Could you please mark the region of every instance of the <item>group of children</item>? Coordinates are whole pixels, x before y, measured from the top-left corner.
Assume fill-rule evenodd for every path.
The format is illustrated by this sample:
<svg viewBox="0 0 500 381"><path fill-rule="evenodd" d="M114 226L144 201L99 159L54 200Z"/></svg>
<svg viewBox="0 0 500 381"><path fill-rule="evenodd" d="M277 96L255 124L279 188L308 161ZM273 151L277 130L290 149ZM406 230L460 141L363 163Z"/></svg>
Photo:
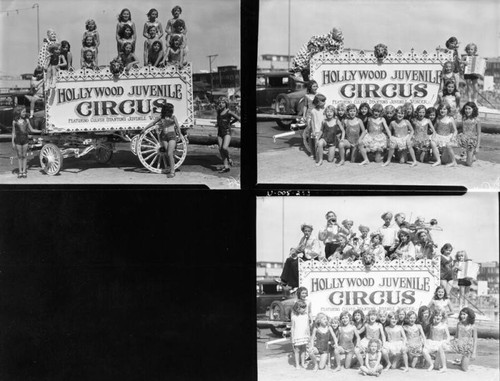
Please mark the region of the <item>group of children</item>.
<svg viewBox="0 0 500 381"><path fill-rule="evenodd" d="M175 6L172 10L172 18L168 20L165 30L158 20L159 12L155 9L150 9L147 14L148 18L143 27L144 45L143 61L145 66L163 67L169 65L183 66L186 62L187 44L186 36L187 32L186 24L180 17L182 10L180 6ZM58 42L55 31L50 28L39 54L38 65L47 72L48 87L55 87L55 80L58 70L73 70L73 60L70 43L66 41ZM115 59L121 62L125 70L139 66L139 60L135 54L135 50L137 39L136 28L130 10L125 8L119 14L116 29L117 55ZM85 31L82 38L82 46L80 52L80 68L85 69L99 70L98 62L99 48L101 41L95 20L90 19L85 22Z"/></svg>
<svg viewBox="0 0 500 381"><path fill-rule="evenodd" d="M465 152L467 166L471 165L479 148L481 137L481 129L477 105L472 102L467 102L460 111L463 130L459 135L457 128L456 119L449 104L445 102L440 103L437 108L420 105L415 109L410 102L396 108L391 105L384 107L380 104L376 104L371 107L366 103L359 105L339 103L336 107L332 105L325 106L326 99L324 95L309 92L310 108L306 115L308 125L306 133L309 137L310 150L317 166L323 165L324 150L328 150L328 162L334 162L336 149L339 154L338 166L344 165L349 154L352 163L356 162L359 153L362 157L361 166L370 163L369 153L375 154L375 162L383 161L383 166L389 165L394 154L399 153L399 163L406 163L408 153L411 158L411 166L417 165L417 161L426 162L431 154L434 160L433 166L441 165L443 154L447 153L448 166L456 166L456 161L453 147L460 146ZM453 94L455 84L446 82L443 98L448 97L447 88ZM314 89L314 85L307 88Z"/></svg>
<svg viewBox="0 0 500 381"><path fill-rule="evenodd" d="M312 320L311 313L311 303L307 300L308 292L304 286L297 289L297 300L293 306L291 316L291 335L296 369L306 368L306 355L310 357L314 370L323 369L329 364L336 371L341 371L342 356L345 356L344 367L349 370L354 359L358 361L360 374L379 376L383 370L397 369L402 359L404 372L408 371L409 367L424 367L429 371L436 369L444 373L447 369L446 351L452 351L462 356L454 361L463 371L467 371L470 360L476 358L477 346L477 331L475 325L475 313L468 306L460 310L455 338L451 339L447 322L447 314L439 304L443 299L441 285L436 290L433 300L428 306L421 306L418 311L401 307L394 311L370 309L365 316L360 308L351 313L344 311L337 317L330 317L323 313L318 313ZM330 363L334 358L335 364Z"/></svg>

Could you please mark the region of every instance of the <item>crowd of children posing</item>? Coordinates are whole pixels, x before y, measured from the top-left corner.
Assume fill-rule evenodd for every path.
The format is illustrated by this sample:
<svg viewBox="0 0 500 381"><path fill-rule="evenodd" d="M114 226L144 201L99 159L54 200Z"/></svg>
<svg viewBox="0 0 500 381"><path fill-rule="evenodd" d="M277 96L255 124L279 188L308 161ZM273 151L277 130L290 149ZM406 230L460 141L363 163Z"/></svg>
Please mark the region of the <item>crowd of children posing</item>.
<svg viewBox="0 0 500 381"><path fill-rule="evenodd" d="M297 300L293 306L291 318L291 335L296 369L305 368L306 355L310 357L314 370L323 369L329 364L334 371L341 371L342 356L345 356L344 366L348 370L356 359L359 365L359 372L364 375L379 376L383 370L397 369L402 359L403 371L407 372L410 366L414 368L423 367L430 371L436 369L444 373L447 369L446 351L452 351L462 356L455 359L454 364L459 365L463 371L467 371L470 360L476 358L477 344L477 331L475 325L475 314L468 306L460 310L455 338L451 339L447 322L447 314L441 306L447 298L445 289L440 286L436 289L435 295L429 306L421 306L418 311L401 309L390 311L373 309L368 311L366 317L361 309L357 309L351 314L345 310L337 317L330 317L323 313L318 313L312 321L311 305L307 298L308 292L304 286L297 289Z"/></svg>
<svg viewBox="0 0 500 381"><path fill-rule="evenodd" d="M349 154L352 163L356 162L359 153L362 158L360 165L367 165L370 161L369 153L374 154L376 163L383 161L383 166L390 164L394 154L399 154L399 163L406 163L408 153L411 158L411 166L417 165L417 161L426 162L432 156L434 161L433 166L441 165L443 154L447 154L448 166L456 166L456 162L453 147L460 146L463 150L463 156L467 165L471 166L480 145L481 131L477 105L473 102L466 102L461 109L462 132L458 134L456 119L460 102L459 95L454 81L449 80L444 82L436 107L427 108L423 105L418 105L415 110L410 102L396 108L390 104L384 108L381 104L376 104L371 107L366 103L359 105L339 103L336 107L332 105L325 106L326 99L324 95L317 93L318 86L315 81L309 81L305 98L304 114L312 157L318 166L323 165L323 157L326 149L329 162L334 162L336 150L339 154L338 166L344 165Z"/></svg>
<svg viewBox="0 0 500 381"><path fill-rule="evenodd" d="M172 18L167 21L165 31L158 19L159 15L157 9L150 9L143 30L144 41L143 62L144 66L164 67L168 65L184 66L186 62L187 42L186 36L187 30L185 22L180 17L182 10L180 6L175 6L172 10ZM38 66L46 71L48 87L54 87L57 70L74 70L70 43L66 41L58 42L55 31L50 29L39 53ZM129 9L123 9L119 14L116 29L117 57L115 59L121 63L126 70L139 66L140 62L135 53L137 38L136 27ZM98 64L99 48L101 41L95 20L89 18L84 25L86 29L83 35L79 64L82 69L99 70Z"/></svg>

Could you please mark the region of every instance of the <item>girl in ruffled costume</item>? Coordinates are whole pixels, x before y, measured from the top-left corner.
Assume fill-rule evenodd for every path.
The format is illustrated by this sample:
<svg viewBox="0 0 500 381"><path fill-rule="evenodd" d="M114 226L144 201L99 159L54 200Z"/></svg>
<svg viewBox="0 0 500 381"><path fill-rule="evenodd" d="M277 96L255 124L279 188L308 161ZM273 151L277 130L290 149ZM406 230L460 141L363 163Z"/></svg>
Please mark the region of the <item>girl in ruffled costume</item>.
<svg viewBox="0 0 500 381"><path fill-rule="evenodd" d="M466 165L471 166L475 158L475 153L479 151L481 139L481 125L478 116L478 109L476 104L472 102L467 102L463 107L461 111L463 128L463 132L458 135L457 138L458 145L466 151Z"/></svg>
<svg viewBox="0 0 500 381"><path fill-rule="evenodd" d="M385 327L387 338L385 345L385 347L388 351L389 357L393 356L393 361L390 367L396 369L401 356L403 358L404 366L403 371L408 373L408 359L406 345L406 335L401 325L397 325L397 315L393 312L389 312L387 316L389 321L389 325Z"/></svg>
<svg viewBox="0 0 500 381"><path fill-rule="evenodd" d="M341 371L340 356L344 354L346 355L345 362L345 368L348 369L351 367L351 363L354 352L355 345L354 344L354 339L356 339L356 342L360 342L360 338L356 328L351 323L351 315L347 311L343 311L340 315L340 322L341 324L339 328L338 346L335 349L335 357L337 365L335 371Z"/></svg>
<svg viewBox="0 0 500 381"><path fill-rule="evenodd" d="M415 149L416 150L420 160L422 163L424 161L425 157L429 152L432 148L436 161L440 160L439 159L439 153L436 148L435 150L431 143L431 135L428 134L429 128L434 136L435 132L433 124L426 116L426 109L424 105L420 105L416 108L415 117L411 121L413 126L414 132L412 144Z"/></svg>
<svg viewBox="0 0 500 381"><path fill-rule="evenodd" d="M304 81L309 81L310 65L310 60L314 54L324 51L335 53L342 53L344 46L344 37L341 31L337 28L333 28L332 31L325 35L315 35L310 38L308 42L303 45L292 60L292 65L290 72L295 74L297 76L302 76Z"/></svg>
<svg viewBox="0 0 500 381"><path fill-rule="evenodd" d="M379 163L382 159L382 152L388 148L388 141L387 137L391 138L391 133L383 117L381 116L383 109L382 105L378 104L375 104L372 109L373 116L368 118L367 134L365 136L362 142L367 152L375 152L375 161ZM389 165L392 155L390 150L387 160L381 165L384 166ZM365 165L370 162L368 157L359 165Z"/></svg>
<svg viewBox="0 0 500 381"><path fill-rule="evenodd" d="M467 307L464 307L459 314L459 321L457 325L456 337L450 343L450 349L462 355L461 359L455 360L454 364L460 364L463 371L467 371L470 360L474 360L476 358L477 348L477 330L475 324L475 315L474 311Z"/></svg>
<svg viewBox="0 0 500 381"><path fill-rule="evenodd" d="M367 317L367 321L365 325L365 336L357 345L355 349L355 353L358 360L363 365L363 360L362 355L366 353L369 348L369 343L373 340L377 340L381 341L382 345L381 349L382 355L387 365L386 369L390 369L390 363L387 350L383 347L386 340L383 325L377 321L377 312L374 308L368 311Z"/></svg>
<svg viewBox="0 0 500 381"><path fill-rule="evenodd" d="M299 367L305 368L306 347L310 339L310 335L309 320L307 312L307 304L303 301L297 301L292 308L291 321L291 337L294 354L295 364L295 368L299 370Z"/></svg>
<svg viewBox="0 0 500 381"><path fill-rule="evenodd" d="M431 301L428 306L431 314L435 314L437 311L441 311L446 312L446 309L448 309L450 314L452 314L451 304L447 296L446 288L442 286L438 286L435 291L434 297ZM445 313L443 320L446 321L446 315Z"/></svg>
<svg viewBox="0 0 500 381"><path fill-rule="evenodd" d="M315 371L324 369L328 361L329 353L329 343L332 342L337 346L337 339L332 329L329 325L328 317L323 313L319 313L316 317L310 340L310 347L309 354ZM315 356L319 355L319 365Z"/></svg>
<svg viewBox="0 0 500 381"><path fill-rule="evenodd" d="M446 165L447 167L456 166L455 156L452 148L455 144L457 130L454 118L450 114L451 109L449 105L442 103L437 109L438 116L435 127L436 132L433 136L431 143L433 150L437 150L442 149L447 151L450 158L451 162ZM436 166L441 165L441 159L438 155L436 162L431 166Z"/></svg>
<svg viewBox="0 0 500 381"><path fill-rule="evenodd" d="M380 363L382 357L382 353L381 351L382 345L380 341L376 339L371 339L368 344L368 351L366 355L366 360L365 364L360 366L360 373L364 375L369 375L378 377L381 373L383 369L382 365Z"/></svg>
<svg viewBox="0 0 500 381"><path fill-rule="evenodd" d="M390 145L388 162L390 162L391 153L398 149L400 156L400 163L402 164L406 162L407 151L409 152L413 161L411 167L417 166L417 163L412 142L414 132L413 128L408 120L404 119L404 112L403 107L399 106L396 110L396 118L390 123L389 128L393 134L390 139Z"/></svg>
<svg viewBox="0 0 500 381"><path fill-rule="evenodd" d="M432 370L434 366L433 362L426 347L425 348L426 338L422 327L420 324L416 323L417 319L417 314L413 311L409 311L406 316L406 320L403 326L407 339L407 346L410 364L411 368L415 368L419 359L419 358L423 356L429 365L428 371Z"/></svg>
<svg viewBox="0 0 500 381"><path fill-rule="evenodd" d="M357 111L355 104L349 104L346 109L347 113L347 117L344 121L345 137L339 144L340 159L339 166L344 165L346 152L347 150L351 150L351 163L355 163L358 150L361 153L364 161L368 160L365 148L361 142L366 134L366 131L363 123L360 119L356 117Z"/></svg>
<svg viewBox="0 0 500 381"><path fill-rule="evenodd" d="M440 372L444 372L447 370L445 350L447 350L449 345L450 336L447 324L443 322L443 318L447 315L444 310L436 310L433 316L433 323L430 328L429 338L426 342L426 346L428 351L430 355L437 353L438 357L434 365L438 367L441 366Z"/></svg>

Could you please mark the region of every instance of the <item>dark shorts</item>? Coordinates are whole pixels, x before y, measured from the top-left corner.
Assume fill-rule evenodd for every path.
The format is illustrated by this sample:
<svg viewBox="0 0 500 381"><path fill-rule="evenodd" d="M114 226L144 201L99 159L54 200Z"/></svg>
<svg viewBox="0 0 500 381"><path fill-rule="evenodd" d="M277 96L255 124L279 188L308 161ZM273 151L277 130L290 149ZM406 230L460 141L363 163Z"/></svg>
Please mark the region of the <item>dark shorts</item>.
<svg viewBox="0 0 500 381"><path fill-rule="evenodd" d="M162 132L161 136L161 140L164 141L168 141L166 142L173 140L177 140L177 136L175 132Z"/></svg>
<svg viewBox="0 0 500 381"><path fill-rule="evenodd" d="M14 143L17 145L24 145L28 144L29 139L27 134L17 134L14 139Z"/></svg>
<svg viewBox="0 0 500 381"><path fill-rule="evenodd" d="M218 130L218 136L222 138L223 138L227 135L231 136L231 128L229 127L219 127Z"/></svg>
<svg viewBox="0 0 500 381"><path fill-rule="evenodd" d="M471 286L471 282L467 279L458 279L458 286L467 286L465 287Z"/></svg>

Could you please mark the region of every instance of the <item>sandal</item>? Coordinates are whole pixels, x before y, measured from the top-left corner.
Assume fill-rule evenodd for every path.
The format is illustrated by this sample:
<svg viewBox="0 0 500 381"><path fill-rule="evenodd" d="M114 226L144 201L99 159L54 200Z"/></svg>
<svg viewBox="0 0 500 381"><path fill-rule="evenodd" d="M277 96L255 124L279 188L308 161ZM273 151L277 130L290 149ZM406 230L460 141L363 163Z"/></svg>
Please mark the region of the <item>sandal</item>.
<svg viewBox="0 0 500 381"><path fill-rule="evenodd" d="M18 172L17 178L23 178L23 173L22 172Z"/></svg>

